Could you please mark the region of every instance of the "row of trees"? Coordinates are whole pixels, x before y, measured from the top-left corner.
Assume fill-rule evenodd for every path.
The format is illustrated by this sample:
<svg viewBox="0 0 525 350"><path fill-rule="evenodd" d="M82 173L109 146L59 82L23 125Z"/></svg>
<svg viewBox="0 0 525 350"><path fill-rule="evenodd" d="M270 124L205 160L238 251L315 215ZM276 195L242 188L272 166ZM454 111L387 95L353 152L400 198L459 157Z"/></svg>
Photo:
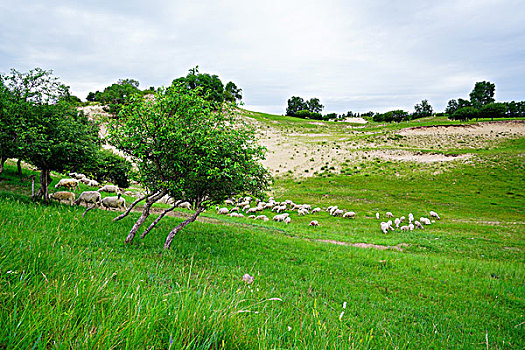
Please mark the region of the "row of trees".
<svg viewBox="0 0 525 350"><path fill-rule="evenodd" d="M22 160L32 164L40 170L40 190L34 195L35 199L41 198L48 200L47 188L51 181L50 173L52 170L60 172L71 170L83 170L100 180L117 179L121 185L126 185L128 173L131 167L124 159L101 149L101 141L98 135L99 127L75 108L75 101L70 99L69 88L52 75L52 72L37 68L25 73L12 69L10 75L0 75L0 173L3 172L5 161L9 158L18 158L19 175L21 175L20 164Z"/></svg>
<svg viewBox="0 0 525 350"><path fill-rule="evenodd" d="M377 113L373 115L373 120L377 122L398 122L416 119L431 116L433 113L433 107L429 104L428 100L422 100L421 103L415 105L413 114L403 110L395 110L380 114L381 113Z"/></svg>
<svg viewBox="0 0 525 350"><path fill-rule="evenodd" d="M308 100L304 100L303 98L296 96L292 96L288 101L288 105L286 111L286 116L292 116L301 118L305 119L309 119L324 120L323 116L321 113L324 107L320 102L319 98L312 98Z"/></svg>

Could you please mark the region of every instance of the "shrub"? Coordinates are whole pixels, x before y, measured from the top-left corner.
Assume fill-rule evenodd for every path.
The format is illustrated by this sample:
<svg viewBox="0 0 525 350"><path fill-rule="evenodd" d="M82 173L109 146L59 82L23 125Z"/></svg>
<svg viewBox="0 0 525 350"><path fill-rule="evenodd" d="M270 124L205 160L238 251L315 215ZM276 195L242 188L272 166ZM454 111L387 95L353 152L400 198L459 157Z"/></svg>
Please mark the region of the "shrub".
<svg viewBox="0 0 525 350"><path fill-rule="evenodd" d="M460 120L465 121L469 120L473 118L478 118L479 116L479 112L476 108L472 107L464 107L455 111L449 118L449 119L456 120Z"/></svg>

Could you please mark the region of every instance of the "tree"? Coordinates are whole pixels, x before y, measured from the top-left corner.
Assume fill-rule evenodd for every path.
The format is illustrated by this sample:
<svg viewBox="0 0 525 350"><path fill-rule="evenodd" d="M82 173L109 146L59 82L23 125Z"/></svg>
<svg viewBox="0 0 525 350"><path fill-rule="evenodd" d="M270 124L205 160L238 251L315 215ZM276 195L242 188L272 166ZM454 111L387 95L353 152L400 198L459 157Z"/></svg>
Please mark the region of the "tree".
<svg viewBox="0 0 525 350"><path fill-rule="evenodd" d="M450 101L449 99L445 112L446 114L451 115L458 109L458 104L457 100L453 99L451 99Z"/></svg>
<svg viewBox="0 0 525 350"><path fill-rule="evenodd" d="M483 81L481 82L476 82L475 86L473 90L470 94L470 101L473 107L478 108L478 109L487 104L495 102L494 96L495 90L495 84L487 81Z"/></svg>
<svg viewBox="0 0 525 350"><path fill-rule="evenodd" d="M308 107L306 103L303 99L303 98L295 96L293 96L288 100L287 104L286 115L291 116L295 116L295 114L299 111L304 110L308 110Z"/></svg>
<svg viewBox="0 0 525 350"><path fill-rule="evenodd" d="M20 155L19 146L19 122L22 122L15 113L14 105L16 101L15 97L4 83L4 77L0 75L0 175L3 171L5 162L8 158L18 157Z"/></svg>
<svg viewBox="0 0 525 350"><path fill-rule="evenodd" d="M317 98L312 98L306 102L307 109L306 107L306 109L313 113L321 113L324 107L320 102L321 101Z"/></svg>
<svg viewBox="0 0 525 350"><path fill-rule="evenodd" d="M58 78L53 76L51 71L47 71L37 68L26 73L21 73L15 70L11 70L11 75L2 77L11 96L9 114L15 117L13 127L9 130L14 130L17 149L16 156L29 162L41 170L40 182L41 186L34 198L48 200L47 188L51 181L50 176L50 170L63 171L80 164L91 157L99 144L98 133L98 127L87 119L83 114L78 112L69 102L68 87L58 81Z"/></svg>
<svg viewBox="0 0 525 350"><path fill-rule="evenodd" d="M232 102L230 103L235 103L242 100L242 89L238 88L235 83L234 83L230 81L230 82L227 83L225 87L224 92L225 98L224 96L225 101Z"/></svg>
<svg viewBox="0 0 525 350"><path fill-rule="evenodd" d="M491 118L493 121L493 118L502 118L506 116L507 108L507 106L503 103L491 103L484 105L480 110L479 117L486 118Z"/></svg>
<svg viewBox="0 0 525 350"><path fill-rule="evenodd" d="M233 112L224 112L224 108L216 110L213 102L204 98L199 90L188 89L184 83L175 82L171 87L157 92L155 99L149 100L133 97L129 105L125 106L120 114L120 119L113 122L110 128L110 141L119 149L134 159L138 169L138 181L148 189L148 194L142 198L146 200L142 214L133 226L126 239L126 243L131 243L141 226L149 215L151 205L168 193L171 197L189 201L194 209L193 215L174 228L166 238L164 248L168 250L175 235L188 224L194 221L205 208L223 202L226 198L243 193L249 193L259 197L267 187L270 180L267 170L259 163L264 157L264 148L257 145L254 131L236 119ZM119 216L115 220L122 218L136 205L137 201L129 207L127 212ZM142 234L142 238L151 230L151 226Z"/></svg>
<svg viewBox="0 0 525 350"><path fill-rule="evenodd" d="M414 115L415 118L421 118L431 116L433 112L433 108L432 107L428 102L428 100L424 99L426 100L422 100L420 104L416 104L414 107L415 110Z"/></svg>
<svg viewBox="0 0 525 350"><path fill-rule="evenodd" d="M467 107L460 108L454 112L455 113L450 116L449 115L449 119L465 121L475 118L479 118L479 110L471 106L467 106Z"/></svg>
<svg viewBox="0 0 525 350"><path fill-rule="evenodd" d="M211 75L207 73L199 73L198 65L190 70L186 77L181 77L174 80L172 84L180 84L188 89L197 91L201 96L210 101L220 104L225 101L226 97L234 98L234 95L229 96L224 87L223 83L217 75ZM240 96L241 89L238 89L233 82L230 86L231 90L230 93L234 93L233 88L235 87L235 92L236 96Z"/></svg>

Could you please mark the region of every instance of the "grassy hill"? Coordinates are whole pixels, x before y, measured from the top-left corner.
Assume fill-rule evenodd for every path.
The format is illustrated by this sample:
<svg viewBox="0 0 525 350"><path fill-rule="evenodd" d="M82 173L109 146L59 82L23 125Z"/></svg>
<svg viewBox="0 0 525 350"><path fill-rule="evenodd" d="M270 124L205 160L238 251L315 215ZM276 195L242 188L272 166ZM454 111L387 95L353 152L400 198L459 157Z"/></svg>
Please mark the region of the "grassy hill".
<svg viewBox="0 0 525 350"><path fill-rule="evenodd" d="M30 183L16 178L14 164L8 163L0 185L0 348L55 348L288 349L521 349L525 347L525 192L525 142L523 122L469 124L465 126L439 118L392 125L319 122L244 111L242 116L258 127L262 142L269 147L268 164L277 178L269 195L325 208L333 204L356 212L356 219L333 218L326 211L301 217L291 212L292 223L263 222L217 215L212 209L176 237L169 252L161 249L166 233L188 215L182 208L163 220L149 236L130 247L123 242L137 214L118 222L111 222L116 213L93 209L82 219L84 208L57 204L46 205L29 201ZM397 217L412 212L417 219L432 210L439 212L441 219L419 231L382 233L374 213L392 212ZM255 277L252 285L241 281L245 272ZM318 228L308 226L309 220L319 220ZM452 126L422 128L439 124Z"/></svg>

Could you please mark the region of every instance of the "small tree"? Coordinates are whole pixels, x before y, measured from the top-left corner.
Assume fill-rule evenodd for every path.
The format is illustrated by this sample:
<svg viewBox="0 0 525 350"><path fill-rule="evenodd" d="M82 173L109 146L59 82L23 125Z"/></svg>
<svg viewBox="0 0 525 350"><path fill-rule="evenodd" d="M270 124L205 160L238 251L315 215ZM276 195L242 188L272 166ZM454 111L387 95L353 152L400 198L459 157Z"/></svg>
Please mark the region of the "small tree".
<svg viewBox="0 0 525 350"><path fill-rule="evenodd" d="M484 105L480 110L479 117L484 118L491 118L493 121L493 118L502 118L506 116L507 108L507 106L503 103L491 103Z"/></svg>
<svg viewBox="0 0 525 350"><path fill-rule="evenodd" d="M445 113L450 116L458 109L458 104L457 100L453 99L451 99L450 101L449 99L447 106L445 110Z"/></svg>
<svg viewBox="0 0 525 350"><path fill-rule="evenodd" d="M303 99L303 98L296 96L292 96L289 100L288 98L287 104L286 115L291 116L295 116L297 112L301 111L302 110L308 110L308 107L306 103Z"/></svg>
<svg viewBox="0 0 525 350"><path fill-rule="evenodd" d="M465 121L467 121L474 118L478 118L479 116L479 111L475 108L470 106L468 107L464 107L457 110L456 111L452 116L449 116L449 119Z"/></svg>
<svg viewBox="0 0 525 350"><path fill-rule="evenodd" d="M156 94L155 99L145 100L136 97L120 112L120 120L113 121L110 131L110 141L118 148L135 159L138 169L138 179L150 192L141 199L146 199L142 214L130 231L126 239L126 243L131 243L141 226L148 216L151 205L167 193L172 197L189 201L195 210L193 215L172 230L167 237L163 248L168 249L175 235L184 227L195 220L202 211L213 204L217 204L234 195L242 193L250 193L258 197L267 187L270 180L268 173L260 163L264 156L264 148L257 145L254 132L234 118L234 113L224 113L224 109L216 110L210 101L203 98L198 90L188 90L185 85L175 83L171 87ZM130 206L127 212L115 219L115 221L127 215L137 201ZM142 234L142 238L151 230L151 226Z"/></svg>
<svg viewBox="0 0 525 350"><path fill-rule="evenodd" d="M242 89L238 88L235 83L234 83L230 81L230 82L227 83L225 87L224 92L225 98L224 96L225 101L233 103L237 103L237 101L241 102L242 98Z"/></svg>
<svg viewBox="0 0 525 350"><path fill-rule="evenodd" d="M433 112L433 108L432 107L428 102L428 100L424 99L426 100L422 100L420 104L416 104L414 107L415 111L414 114L414 118L420 118L427 117L431 116Z"/></svg>
<svg viewBox="0 0 525 350"><path fill-rule="evenodd" d="M307 110L308 110L313 113L321 113L324 107L320 102L319 98L312 98L306 102Z"/></svg>
<svg viewBox="0 0 525 350"><path fill-rule="evenodd" d="M470 102L472 106L478 109L487 104L495 102L494 96L495 90L495 84L487 81L480 82L476 82L475 86L473 90L470 94Z"/></svg>

